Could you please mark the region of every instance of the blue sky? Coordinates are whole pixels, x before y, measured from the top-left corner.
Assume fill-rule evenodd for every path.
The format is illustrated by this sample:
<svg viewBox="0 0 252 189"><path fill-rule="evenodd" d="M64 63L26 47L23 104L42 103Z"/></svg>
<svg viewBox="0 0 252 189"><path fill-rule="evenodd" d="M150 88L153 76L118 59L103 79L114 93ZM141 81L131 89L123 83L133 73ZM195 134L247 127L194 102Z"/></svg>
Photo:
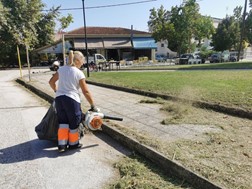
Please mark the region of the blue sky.
<svg viewBox="0 0 252 189"><path fill-rule="evenodd" d="M96 8L90 9L87 7L94 7L107 5L122 4L126 3L139 2L144 0L85 0L86 14L86 22L87 26L95 26L116 27L131 28L132 24L134 29L144 31L148 31L147 23L149 19L150 12L149 10L154 7L157 9L162 5L164 6L166 10L170 10L172 6L180 5L184 0L160 0L138 4L105 8ZM244 6L245 0L199 0L198 2L200 6L200 14L210 16L217 18L224 18L226 14L230 15L233 13L233 9L237 6ZM61 6L62 9L69 8L82 8L82 0L41 0L48 6L44 9L48 9L54 6ZM74 18L74 22L65 30L68 31L78 28L83 27L83 14L82 10L74 10L70 11L61 11L62 15L72 14Z"/></svg>

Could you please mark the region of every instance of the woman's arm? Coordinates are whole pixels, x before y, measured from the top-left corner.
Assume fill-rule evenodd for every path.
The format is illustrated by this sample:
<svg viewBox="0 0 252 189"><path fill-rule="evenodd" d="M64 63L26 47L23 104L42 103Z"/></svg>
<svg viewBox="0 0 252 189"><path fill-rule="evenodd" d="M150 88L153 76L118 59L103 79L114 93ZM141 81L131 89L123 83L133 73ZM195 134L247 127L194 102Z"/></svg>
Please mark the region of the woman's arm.
<svg viewBox="0 0 252 189"><path fill-rule="evenodd" d="M86 83L85 79L81 79L79 82L79 84L83 94L91 106L91 107L95 107L93 99L91 94Z"/></svg>
<svg viewBox="0 0 252 189"><path fill-rule="evenodd" d="M54 91L55 93L57 90L57 88L56 83L58 79L59 75L58 77L58 72L57 72L54 74L53 75L49 81L50 86Z"/></svg>

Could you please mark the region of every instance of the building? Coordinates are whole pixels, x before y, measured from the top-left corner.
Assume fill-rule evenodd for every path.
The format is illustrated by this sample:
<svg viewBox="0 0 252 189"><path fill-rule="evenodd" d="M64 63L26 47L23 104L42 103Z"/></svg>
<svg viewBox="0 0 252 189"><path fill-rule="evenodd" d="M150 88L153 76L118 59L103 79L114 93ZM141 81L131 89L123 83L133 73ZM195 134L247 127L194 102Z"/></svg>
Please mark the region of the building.
<svg viewBox="0 0 252 189"><path fill-rule="evenodd" d="M105 56L107 60L136 60L142 57L148 57L149 60L155 60L155 51L157 47L155 40L151 37L151 33L129 29L117 27L86 27L86 35L88 51L89 55L96 53L101 54ZM85 54L86 45L84 28L82 27L60 35L57 35L57 39L54 44L45 46L35 50L33 53L41 55L46 54L55 54L58 59L63 59L65 53L72 49L81 51Z"/></svg>
<svg viewBox="0 0 252 189"><path fill-rule="evenodd" d="M177 56L177 52L175 52L169 49L168 46L168 41L166 40L162 40L158 42L157 41L157 46L156 55L161 55L168 58L173 58Z"/></svg>

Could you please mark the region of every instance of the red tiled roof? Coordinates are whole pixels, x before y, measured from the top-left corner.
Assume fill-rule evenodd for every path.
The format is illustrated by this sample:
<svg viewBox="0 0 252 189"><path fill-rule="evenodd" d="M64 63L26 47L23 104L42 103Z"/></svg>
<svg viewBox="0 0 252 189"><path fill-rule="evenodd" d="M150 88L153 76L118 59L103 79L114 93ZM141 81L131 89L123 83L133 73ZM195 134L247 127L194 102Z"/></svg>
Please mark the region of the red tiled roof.
<svg viewBox="0 0 252 189"><path fill-rule="evenodd" d="M87 27L86 30L87 34L100 35L108 34L113 35L121 34L122 35L131 34L132 32L133 31L133 34L150 34L150 33L142 31L134 30L130 31L132 30L131 29L116 27ZM68 34L84 34L84 27L83 27L76 29L66 33Z"/></svg>

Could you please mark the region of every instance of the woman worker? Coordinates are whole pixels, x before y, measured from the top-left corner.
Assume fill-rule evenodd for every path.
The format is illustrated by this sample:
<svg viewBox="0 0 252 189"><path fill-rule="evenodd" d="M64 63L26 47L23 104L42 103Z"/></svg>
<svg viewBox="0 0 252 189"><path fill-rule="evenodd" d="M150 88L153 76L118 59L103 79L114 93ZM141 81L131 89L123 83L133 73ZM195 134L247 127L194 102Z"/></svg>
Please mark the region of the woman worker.
<svg viewBox="0 0 252 189"><path fill-rule="evenodd" d="M84 62L85 58L80 51L69 51L69 64L61 67L58 70L51 78L49 82L51 88L56 92L56 96L55 101L59 125L58 134L58 148L59 152L63 152L67 150L67 145L69 149L81 148L82 144L79 143L78 127L81 121L82 112L80 102L79 88L81 88L82 92L86 99L89 103L91 107L91 111L98 111L95 107L93 99L85 81L85 75L80 69ZM57 80L58 82L57 87L56 84Z"/></svg>

